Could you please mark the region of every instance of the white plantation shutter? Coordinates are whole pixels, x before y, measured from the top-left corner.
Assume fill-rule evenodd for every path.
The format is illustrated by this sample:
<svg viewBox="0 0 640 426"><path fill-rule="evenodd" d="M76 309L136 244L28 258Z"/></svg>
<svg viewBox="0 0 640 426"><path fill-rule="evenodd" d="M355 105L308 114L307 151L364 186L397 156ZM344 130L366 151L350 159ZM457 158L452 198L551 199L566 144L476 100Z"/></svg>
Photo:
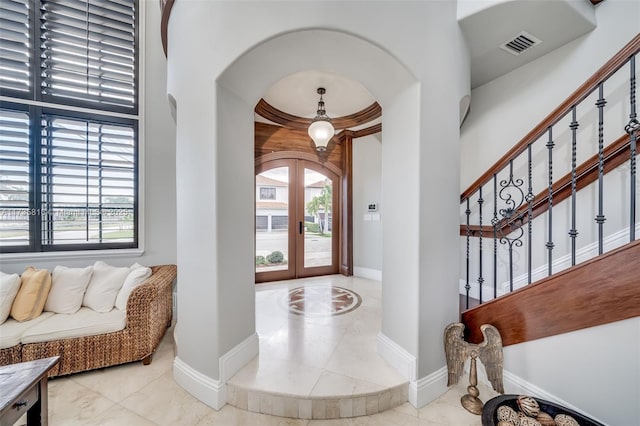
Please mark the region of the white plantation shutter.
<svg viewBox="0 0 640 426"><path fill-rule="evenodd" d="M42 245L96 243L125 243L134 241L135 186L135 131L134 127L96 121L45 115L42 120L43 135L41 156L42 210Z"/></svg>
<svg viewBox="0 0 640 426"><path fill-rule="evenodd" d="M26 96L30 94L32 86L32 74L30 61L32 53L32 47L31 34L32 26L30 18L31 14L30 9L34 3L26 0L0 0L0 92L4 95L9 91L15 91L17 96Z"/></svg>
<svg viewBox="0 0 640 426"><path fill-rule="evenodd" d="M31 215L29 199L30 177L29 115L25 112L0 109L0 161L0 240L3 244L11 246L25 246L29 244L29 222Z"/></svg>
<svg viewBox="0 0 640 426"><path fill-rule="evenodd" d="M136 111L136 2L132 0L41 0L42 23L41 28L41 56L42 92L44 100L49 97L79 100L99 105L103 109Z"/></svg>

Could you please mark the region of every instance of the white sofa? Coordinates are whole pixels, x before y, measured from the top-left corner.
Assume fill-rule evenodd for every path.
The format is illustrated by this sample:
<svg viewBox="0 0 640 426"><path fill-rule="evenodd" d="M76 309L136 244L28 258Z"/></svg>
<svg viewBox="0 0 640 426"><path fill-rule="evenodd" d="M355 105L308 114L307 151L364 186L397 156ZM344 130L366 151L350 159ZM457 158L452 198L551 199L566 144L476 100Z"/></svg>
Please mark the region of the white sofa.
<svg viewBox="0 0 640 426"><path fill-rule="evenodd" d="M99 312L85 305L73 313L56 313L45 310L35 318L20 322L10 317L0 325L0 365L4 365L60 355L60 361L49 373L50 377L62 375L140 360L147 364L151 362L151 357L172 320L172 286L177 274L176 265L151 266L151 275L132 289L119 308L113 307L104 312ZM56 295L52 287L50 298Z"/></svg>

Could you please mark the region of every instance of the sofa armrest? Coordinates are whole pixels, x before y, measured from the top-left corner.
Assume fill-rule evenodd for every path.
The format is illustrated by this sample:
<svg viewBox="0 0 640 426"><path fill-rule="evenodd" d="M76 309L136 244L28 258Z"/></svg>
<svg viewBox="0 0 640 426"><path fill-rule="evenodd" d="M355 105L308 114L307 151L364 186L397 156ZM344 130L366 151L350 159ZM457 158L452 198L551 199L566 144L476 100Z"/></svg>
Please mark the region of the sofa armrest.
<svg viewBox="0 0 640 426"><path fill-rule="evenodd" d="M172 300L173 282L177 276L177 265L161 265L151 267L152 275L139 286L133 290L127 302L127 328L135 348L136 355L142 358L154 352L171 321L173 304Z"/></svg>

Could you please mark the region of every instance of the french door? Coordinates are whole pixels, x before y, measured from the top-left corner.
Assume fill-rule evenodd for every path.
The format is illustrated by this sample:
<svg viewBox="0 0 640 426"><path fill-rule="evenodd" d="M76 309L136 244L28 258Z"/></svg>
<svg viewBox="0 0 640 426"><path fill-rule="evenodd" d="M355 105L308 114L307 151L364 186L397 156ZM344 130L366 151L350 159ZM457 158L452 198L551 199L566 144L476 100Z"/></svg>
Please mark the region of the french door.
<svg viewBox="0 0 640 426"><path fill-rule="evenodd" d="M334 173L311 161L299 159L278 159L263 163L256 168L255 187L256 198L255 209L256 282L263 282L338 273L339 268L338 263L340 210L339 177Z"/></svg>

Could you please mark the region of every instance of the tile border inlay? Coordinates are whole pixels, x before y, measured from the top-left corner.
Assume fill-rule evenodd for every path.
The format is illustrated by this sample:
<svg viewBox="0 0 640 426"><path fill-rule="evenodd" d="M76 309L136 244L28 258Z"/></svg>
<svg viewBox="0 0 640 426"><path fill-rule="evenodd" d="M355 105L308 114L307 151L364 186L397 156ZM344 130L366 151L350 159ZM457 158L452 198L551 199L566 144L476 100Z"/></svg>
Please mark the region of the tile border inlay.
<svg viewBox="0 0 640 426"><path fill-rule="evenodd" d="M336 286L311 286L307 285L289 289L286 302L288 311L293 314L310 317L321 317L341 315L352 311L358 308L362 304L362 299L359 294L352 290Z"/></svg>

